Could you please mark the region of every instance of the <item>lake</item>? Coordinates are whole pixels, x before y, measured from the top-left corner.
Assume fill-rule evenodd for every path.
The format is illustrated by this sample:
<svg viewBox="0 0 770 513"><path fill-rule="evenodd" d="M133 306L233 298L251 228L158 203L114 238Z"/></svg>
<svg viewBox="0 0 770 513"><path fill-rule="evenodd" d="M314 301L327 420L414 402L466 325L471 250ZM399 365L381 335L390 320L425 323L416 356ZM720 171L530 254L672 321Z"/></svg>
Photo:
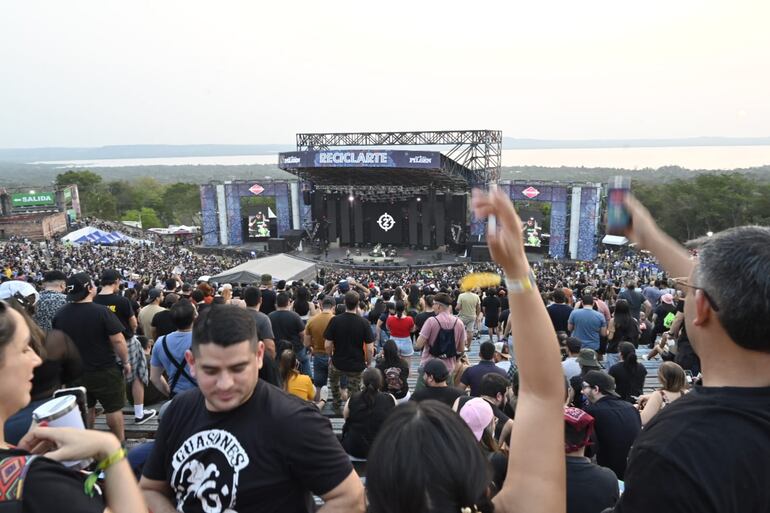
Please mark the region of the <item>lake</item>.
<svg viewBox="0 0 770 513"><path fill-rule="evenodd" d="M690 169L734 169L770 165L770 146L694 146L688 147L585 148L581 149L526 149L502 150L502 166L585 167L598 167L631 169L646 168L657 168L670 165L675 165ZM258 155L154 158L109 159L93 160L49 161L36 163L58 165L62 167L109 167L173 165L268 165L277 163L277 154Z"/></svg>

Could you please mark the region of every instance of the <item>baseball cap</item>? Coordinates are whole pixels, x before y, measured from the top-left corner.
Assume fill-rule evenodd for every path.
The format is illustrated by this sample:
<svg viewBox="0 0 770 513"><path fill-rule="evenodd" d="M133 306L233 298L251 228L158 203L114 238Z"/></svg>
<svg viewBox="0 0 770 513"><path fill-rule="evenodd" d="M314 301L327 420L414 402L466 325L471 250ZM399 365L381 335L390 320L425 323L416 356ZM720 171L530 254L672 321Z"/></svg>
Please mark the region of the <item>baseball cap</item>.
<svg viewBox="0 0 770 513"><path fill-rule="evenodd" d="M86 298L91 287L91 277L86 273L76 273L66 280L66 286L67 300L73 302L81 301Z"/></svg>
<svg viewBox="0 0 770 513"><path fill-rule="evenodd" d="M590 438L594 428L594 419L592 416L581 409L573 407L567 407L564 411L564 416L565 424L573 429L577 433L584 433L584 437L582 441L575 443L568 443L565 439L565 452L573 452L581 448L591 444Z"/></svg>
<svg viewBox="0 0 770 513"><path fill-rule="evenodd" d="M100 279L101 284L112 284L121 281L122 277L116 270L112 269L108 269L103 272Z"/></svg>
<svg viewBox="0 0 770 513"><path fill-rule="evenodd" d="M577 361L580 366L590 368L601 369L601 366L598 361L597 355L595 351L589 348L584 348L580 350Z"/></svg>
<svg viewBox="0 0 770 513"><path fill-rule="evenodd" d="M583 377L583 381L593 387L598 387L603 394L619 397L615 390L615 379L607 373L601 371L591 370Z"/></svg>
<svg viewBox="0 0 770 513"><path fill-rule="evenodd" d="M470 428L474 435L477 441L481 440L484 431L490 424L494 416L493 410L488 402L481 398L473 398L465 403L460 410L459 414Z"/></svg>
<svg viewBox="0 0 770 513"><path fill-rule="evenodd" d="M449 373L447 368L444 362L439 359L432 359L426 363L424 369L424 373L430 375L437 381L441 382L446 380Z"/></svg>
<svg viewBox="0 0 770 513"><path fill-rule="evenodd" d="M148 304L154 301L161 296L162 292L161 289L157 288L153 288L149 290L147 301Z"/></svg>

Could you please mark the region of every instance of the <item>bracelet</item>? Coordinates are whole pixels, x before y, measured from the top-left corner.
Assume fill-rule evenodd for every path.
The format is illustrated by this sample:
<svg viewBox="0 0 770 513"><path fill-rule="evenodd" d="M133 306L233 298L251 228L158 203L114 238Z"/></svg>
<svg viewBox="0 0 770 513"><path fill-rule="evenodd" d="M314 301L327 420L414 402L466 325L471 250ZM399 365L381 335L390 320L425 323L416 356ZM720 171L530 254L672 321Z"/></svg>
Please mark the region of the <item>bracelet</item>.
<svg viewBox="0 0 770 513"><path fill-rule="evenodd" d="M107 470L109 468L126 457L126 451L122 447L98 463L94 471L89 474L84 483L84 491L89 497L93 497L94 493L94 487L101 471Z"/></svg>
<svg viewBox="0 0 770 513"><path fill-rule="evenodd" d="M525 278L519 279L513 279L506 277L505 281L508 292L509 293L517 294L526 292L535 288L536 286L536 278L531 268L528 274Z"/></svg>

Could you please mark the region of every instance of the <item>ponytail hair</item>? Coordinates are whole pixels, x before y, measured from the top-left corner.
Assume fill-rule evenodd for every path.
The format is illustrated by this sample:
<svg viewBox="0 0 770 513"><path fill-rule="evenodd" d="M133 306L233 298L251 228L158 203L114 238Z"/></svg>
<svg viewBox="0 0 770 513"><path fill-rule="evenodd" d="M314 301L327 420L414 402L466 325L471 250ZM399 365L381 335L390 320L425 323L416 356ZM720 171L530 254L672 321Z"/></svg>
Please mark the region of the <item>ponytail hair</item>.
<svg viewBox="0 0 770 513"><path fill-rule="evenodd" d="M364 401L369 408L373 407L377 396L383 386L383 380L381 371L379 369L370 367L365 370L362 375L362 381L363 387L362 396Z"/></svg>
<svg viewBox="0 0 770 513"><path fill-rule="evenodd" d="M287 349L282 351L279 358L279 373L281 378L283 389L288 391L288 383L291 377L299 374L296 368L298 362L295 352L291 349Z"/></svg>
<svg viewBox="0 0 770 513"><path fill-rule="evenodd" d="M631 374L635 374L638 369L638 362L635 348L633 344L629 342L622 342L619 346L619 351L622 357L623 361L623 365L626 370Z"/></svg>
<svg viewBox="0 0 770 513"><path fill-rule="evenodd" d="M406 316L404 315L405 311L405 304L403 300L397 300L395 304L395 308L396 314L398 318L402 318Z"/></svg>

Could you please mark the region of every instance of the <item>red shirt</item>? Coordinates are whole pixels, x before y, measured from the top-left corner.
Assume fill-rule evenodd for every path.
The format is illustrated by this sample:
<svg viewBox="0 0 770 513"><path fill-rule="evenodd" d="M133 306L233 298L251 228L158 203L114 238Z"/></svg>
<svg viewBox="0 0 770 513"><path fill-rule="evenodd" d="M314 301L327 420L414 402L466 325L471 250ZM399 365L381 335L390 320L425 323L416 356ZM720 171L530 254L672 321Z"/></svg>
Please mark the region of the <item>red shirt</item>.
<svg viewBox="0 0 770 513"><path fill-rule="evenodd" d="M386 323L392 337L399 338L406 338L410 336L411 329L414 325L414 321L412 317L406 314L403 318L400 318L395 315L390 315L387 320Z"/></svg>

